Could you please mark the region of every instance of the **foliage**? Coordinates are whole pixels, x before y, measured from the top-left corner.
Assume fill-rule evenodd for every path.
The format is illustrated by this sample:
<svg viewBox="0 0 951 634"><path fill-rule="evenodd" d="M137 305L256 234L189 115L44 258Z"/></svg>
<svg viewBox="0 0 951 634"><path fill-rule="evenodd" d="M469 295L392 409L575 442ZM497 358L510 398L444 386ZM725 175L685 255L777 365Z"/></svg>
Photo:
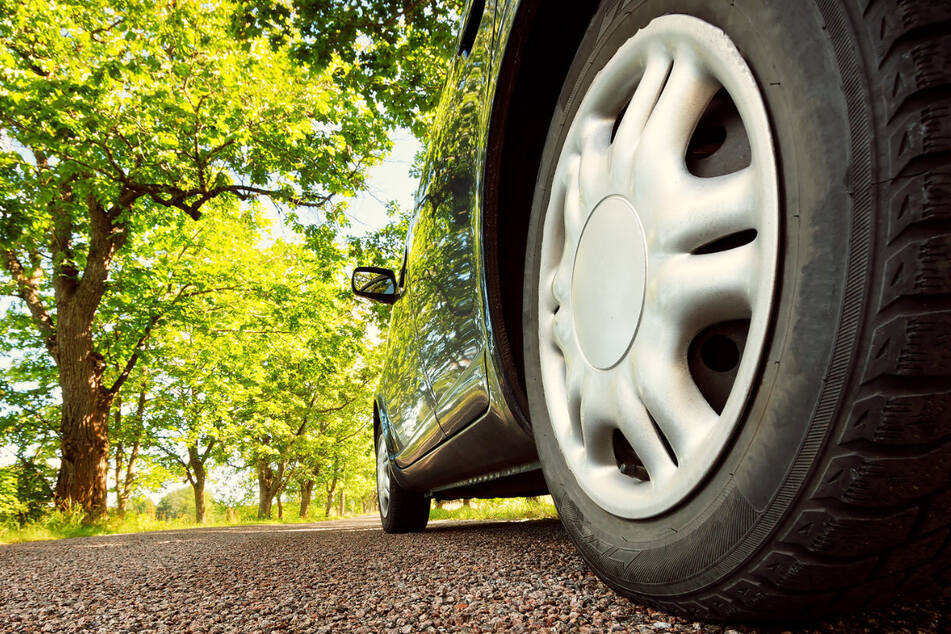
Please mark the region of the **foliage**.
<svg viewBox="0 0 951 634"><path fill-rule="evenodd" d="M149 498L145 496L139 496L131 500L131 509L133 513L141 517L152 519L156 519L157 509L156 504Z"/></svg>
<svg viewBox="0 0 951 634"><path fill-rule="evenodd" d="M350 72L335 75L335 80L361 96L382 122L392 125L411 128L418 137L423 137L445 80L445 68L453 49L462 0L300 0L241 0L233 25L241 37L267 36L276 47L290 43L297 58L321 69L343 64ZM293 42L295 31L302 37Z"/></svg>
<svg viewBox="0 0 951 634"><path fill-rule="evenodd" d="M18 475L14 469L10 467L0 468L0 522L7 521L17 520L26 509L26 505L20 500L18 493Z"/></svg>
<svg viewBox="0 0 951 634"><path fill-rule="evenodd" d="M155 507L154 517L158 520L172 520L182 518L193 518L195 514L195 500L191 487L181 487L170 492L163 496L159 502ZM206 494L206 498L210 503L210 494Z"/></svg>
<svg viewBox="0 0 951 634"><path fill-rule="evenodd" d="M398 268L409 217L391 205L391 224L379 232L346 240L342 199L363 188L366 171L389 150L388 130L397 125L425 131L451 54L459 1L331 0L123 0L0 0L0 294L13 299L0 302L0 443L12 449L17 463L0 470L0 518L10 539L93 534L167 526L149 517L176 513L169 498L157 507L141 494L177 481L193 485L176 494L194 514L194 492L213 480L208 471L224 467L244 473L243 489L228 500L244 500L258 482L258 509L227 505L238 517L262 513L263 502L312 500L314 516L372 510L374 495L371 404L389 310L353 301L346 275L356 260ZM108 486L123 502L115 516L104 515ZM213 506L209 521L220 522L225 508Z"/></svg>
<svg viewBox="0 0 951 634"><path fill-rule="evenodd" d="M234 213L239 204L264 196L279 204L320 209L307 231L312 238L341 218L334 196L351 195L362 185L365 171L389 147L385 124L346 79L356 69L338 58L314 67L291 54L301 35L291 26L284 30L285 45L277 46L263 36L232 37L235 6L229 2L126 2L116 5L105 0L20 3L0 0L0 136L11 143L0 155L0 260L5 272L0 292L20 298L8 340L18 340L24 353L17 365L41 364L38 373L57 377L62 404L59 427L63 450L56 493L62 505L77 500L92 513L102 512L105 504L104 458L108 450L108 410L143 356L156 328L186 321L203 296L221 289L182 267L182 256L195 246L191 222L210 212ZM296 211L288 211L286 221L303 229ZM234 214L251 228L254 215Z"/></svg>

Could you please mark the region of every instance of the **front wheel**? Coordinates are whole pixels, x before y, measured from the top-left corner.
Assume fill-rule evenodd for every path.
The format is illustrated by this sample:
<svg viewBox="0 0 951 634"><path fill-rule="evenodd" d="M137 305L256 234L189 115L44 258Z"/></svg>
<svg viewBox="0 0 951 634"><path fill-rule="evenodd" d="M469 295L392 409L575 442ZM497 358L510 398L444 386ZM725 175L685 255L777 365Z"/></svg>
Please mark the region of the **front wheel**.
<svg viewBox="0 0 951 634"><path fill-rule="evenodd" d="M379 507L382 526L385 533L399 533L420 532L424 530L428 522L430 506L430 499L423 494L405 490L391 475L391 465L382 431L377 431L376 456L377 462L376 477Z"/></svg>
<svg viewBox="0 0 951 634"><path fill-rule="evenodd" d="M951 69L950 4L906 1L787 3L767 0L604 2L593 19L564 85L544 149L532 211L524 288L526 377L533 430L546 479L567 530L594 571L619 592L676 612L716 619L803 616L869 605L884 596L941 592L951 579L951 484L951 169L946 159L951 147Z"/></svg>

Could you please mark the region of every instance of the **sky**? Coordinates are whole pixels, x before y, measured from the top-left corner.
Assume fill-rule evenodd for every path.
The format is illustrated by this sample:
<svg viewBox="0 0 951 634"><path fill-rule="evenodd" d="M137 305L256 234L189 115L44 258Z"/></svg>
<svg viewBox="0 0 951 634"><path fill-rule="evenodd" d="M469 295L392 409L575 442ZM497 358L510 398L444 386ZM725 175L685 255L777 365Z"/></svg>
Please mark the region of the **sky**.
<svg viewBox="0 0 951 634"><path fill-rule="evenodd" d="M402 209L411 210L414 203L414 195L419 181L410 176L409 172L416 154L422 148L408 129L400 129L392 132L393 147L389 156L380 164L370 170L366 190L348 201L349 205L348 214L351 220L350 233L357 235L382 228L387 222L385 203L389 200L396 200Z"/></svg>

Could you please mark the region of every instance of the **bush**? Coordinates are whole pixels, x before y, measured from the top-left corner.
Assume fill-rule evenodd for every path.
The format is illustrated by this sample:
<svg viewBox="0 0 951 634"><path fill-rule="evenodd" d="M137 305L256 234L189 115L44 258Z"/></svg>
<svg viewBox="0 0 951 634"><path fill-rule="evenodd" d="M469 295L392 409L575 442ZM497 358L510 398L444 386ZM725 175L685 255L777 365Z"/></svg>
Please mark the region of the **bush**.
<svg viewBox="0 0 951 634"><path fill-rule="evenodd" d="M27 510L27 506L19 500L18 493L18 475L13 467L4 467L0 469L0 522L8 522L19 521L19 519Z"/></svg>
<svg viewBox="0 0 951 634"><path fill-rule="evenodd" d="M173 520L182 518L190 520L194 519L196 510L193 490L189 485L172 491L163 497L155 508L155 518L159 520ZM205 496L205 505L206 515L209 521L216 517L216 506L211 496L206 489Z"/></svg>
<svg viewBox="0 0 951 634"><path fill-rule="evenodd" d="M52 492L46 479L51 469L21 460L13 465L0 468L0 522L15 522L21 524L39 519L52 509Z"/></svg>

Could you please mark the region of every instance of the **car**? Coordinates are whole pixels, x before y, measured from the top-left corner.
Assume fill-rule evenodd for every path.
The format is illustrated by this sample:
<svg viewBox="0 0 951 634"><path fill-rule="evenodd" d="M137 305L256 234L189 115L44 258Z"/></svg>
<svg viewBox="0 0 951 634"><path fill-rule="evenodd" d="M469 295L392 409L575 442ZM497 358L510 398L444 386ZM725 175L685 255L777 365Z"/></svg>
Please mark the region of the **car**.
<svg viewBox="0 0 951 634"><path fill-rule="evenodd" d="M675 613L712 620L798 618L877 605L883 598L941 594L951 580L951 5L923 0L572 0L468 0L425 161L401 270L358 267L351 282L357 295L392 304L385 365L373 407L380 513L386 533L424 530L431 500L551 494L565 529L594 573L624 596Z"/></svg>

